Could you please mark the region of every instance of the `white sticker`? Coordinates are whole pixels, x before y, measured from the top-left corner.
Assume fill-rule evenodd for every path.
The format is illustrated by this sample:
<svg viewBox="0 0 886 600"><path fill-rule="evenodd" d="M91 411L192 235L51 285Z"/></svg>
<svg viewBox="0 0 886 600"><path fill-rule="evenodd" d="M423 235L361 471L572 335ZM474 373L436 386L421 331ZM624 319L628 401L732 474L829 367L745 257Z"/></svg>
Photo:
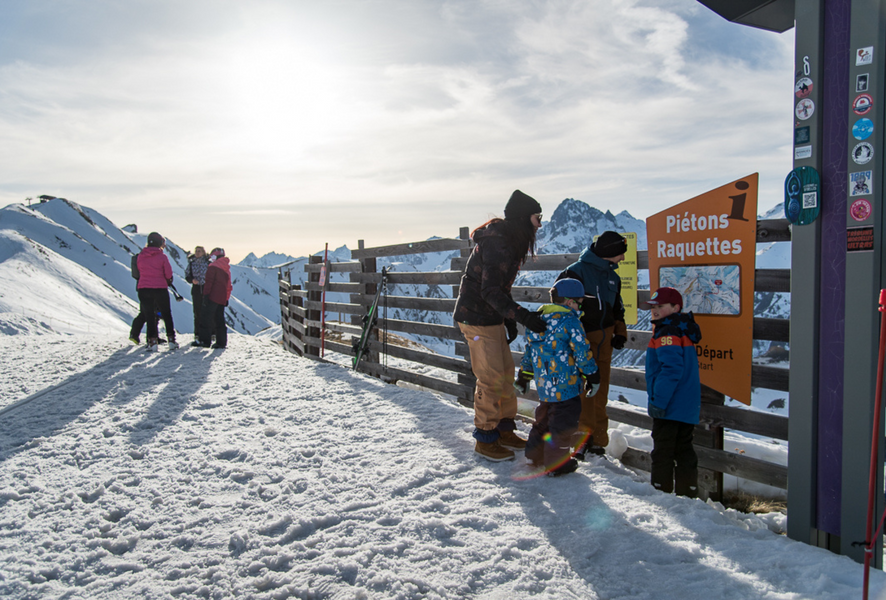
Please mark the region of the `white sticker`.
<svg viewBox="0 0 886 600"><path fill-rule="evenodd" d="M849 188L849 196L851 197L872 194L872 171L862 171L860 172L850 173Z"/></svg>
<svg viewBox="0 0 886 600"><path fill-rule="evenodd" d="M814 102L807 98L803 98L797 104L795 110L796 117L801 120L807 120L813 115L815 108Z"/></svg>
<svg viewBox="0 0 886 600"><path fill-rule="evenodd" d="M854 147L852 151L852 158L855 163L861 165L866 164L872 160L874 152L873 146L867 142L861 142Z"/></svg>
<svg viewBox="0 0 886 600"><path fill-rule="evenodd" d="M804 146L800 146L795 148L795 160L807 159L812 157L812 145L806 145Z"/></svg>
<svg viewBox="0 0 886 600"><path fill-rule="evenodd" d="M873 60L873 56L874 46L867 46L869 47L859 48L856 52L856 66L860 66L872 64Z"/></svg>

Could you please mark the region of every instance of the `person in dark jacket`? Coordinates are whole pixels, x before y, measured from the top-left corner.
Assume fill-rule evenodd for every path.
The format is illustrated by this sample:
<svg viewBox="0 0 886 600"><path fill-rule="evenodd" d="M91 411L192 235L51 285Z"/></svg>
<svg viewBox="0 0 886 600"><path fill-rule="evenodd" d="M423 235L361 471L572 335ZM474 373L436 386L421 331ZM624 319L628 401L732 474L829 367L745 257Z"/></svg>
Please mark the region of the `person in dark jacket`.
<svg viewBox="0 0 886 600"><path fill-rule="evenodd" d="M582 304L583 315L582 322L600 372L600 386L593 395L582 394L582 408L576 440L577 451L576 458L583 461L587 453L602 455L609 442L607 406L613 349L622 349L627 339L627 331L624 319L625 310L621 297L621 280L617 272L618 263L624 260L628 241L620 234L614 231L606 231L581 254L578 260L561 273L557 279L570 278L583 282L586 296Z"/></svg>
<svg viewBox="0 0 886 600"><path fill-rule="evenodd" d="M665 287L659 289L640 308L652 310L653 335L647 348L645 365L648 400L648 413L653 419L652 436L653 440L651 482L654 487L661 491L693 498L697 496L698 459L693 447L693 431L700 418L701 390L696 344L701 340L701 333L692 313L682 313L683 298L675 288Z"/></svg>
<svg viewBox="0 0 886 600"><path fill-rule="evenodd" d="M495 218L474 230L470 236L475 243L462 277L453 317L465 338L469 349L472 370L477 380L474 398L475 452L492 461L510 460L515 457L513 449L524 449L526 441L515 433L516 426L517 400L514 385L515 365L508 345L517 337L517 321L538 334L547 328L541 316L517 304L511 294L511 288L520 268L528 256L534 256L536 233L541 226L542 210L537 200L516 189L505 207L505 219Z"/></svg>
<svg viewBox="0 0 886 600"><path fill-rule="evenodd" d="M158 232L148 234L147 245L137 256L137 266L139 273L137 288L142 319L147 325L146 351L153 352L158 348L158 321L153 315L159 312L165 324L168 347L172 349L178 348L169 298L168 287L173 279L171 264L163 251L166 245L165 240Z"/></svg>
<svg viewBox="0 0 886 600"><path fill-rule="evenodd" d="M230 271L230 261L225 255L224 248L214 248L210 254L210 263L206 271L205 281L203 287L203 305L201 311L201 319L198 337L191 345L201 347L210 347L213 326L215 330L216 342L211 348L220 349L225 348L227 343L227 328L224 316L224 309L228 304L232 290L232 283Z"/></svg>
<svg viewBox="0 0 886 600"><path fill-rule="evenodd" d="M209 264L209 259L203 246L196 246L194 253L188 257L188 264L185 271L185 278L187 282L191 284L191 291L194 319L194 333L197 334L200 322L200 315L203 299L203 286L205 282L206 271Z"/></svg>

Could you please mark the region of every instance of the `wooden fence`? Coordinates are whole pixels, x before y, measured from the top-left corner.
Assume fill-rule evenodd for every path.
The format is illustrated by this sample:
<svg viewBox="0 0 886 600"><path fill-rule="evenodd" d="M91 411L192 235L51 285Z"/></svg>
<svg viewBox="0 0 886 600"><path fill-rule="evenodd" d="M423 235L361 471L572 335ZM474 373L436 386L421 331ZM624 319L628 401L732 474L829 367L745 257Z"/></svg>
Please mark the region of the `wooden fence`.
<svg viewBox="0 0 886 600"><path fill-rule="evenodd" d="M444 239L364 249L362 239L352 254L352 262L323 264L317 255L304 267L308 275L304 290L289 283L289 275L279 277L284 347L302 356L319 358L321 342L328 351L352 355L351 344L342 340L360 335L360 325L382 279L376 263L379 258L458 250L460 257L452 259L449 272L388 272L388 285L451 286L452 298L386 296L387 308L415 309L421 313L444 313L443 324L381 318L359 370L389 381L401 380L453 396L466 406L472 406L474 381L468 351L460 331L447 316L452 313L462 272L472 247L467 228L461 228L459 239ZM788 440L788 418L725 405L723 395L703 387L701 421L694 434L699 459L701 496L720 499L723 473L787 490L787 467L723 449L724 428L784 440ZM457 358L382 342L378 337L379 329L454 341ZM752 387L788 392L789 370L755 364L752 369ZM754 318L753 339L789 343L789 319ZM326 303L325 312L351 315L351 323L325 322L326 338L321 341L321 269L326 271L325 291L349 294L349 303ZM755 291L790 293L790 270L755 270ZM522 271L551 271L551 279L578 258L577 254L541 255L525 264ZM610 400L607 410L610 420L650 430L653 420L643 412L629 409ZM790 230L788 220L758 220L757 242L790 242ZM612 367L611 385L645 391L645 374L641 369ZM383 348L388 356L442 369L454 375L446 379L383 364L380 354ZM513 287L513 298L520 303L547 303L549 287ZM652 463L649 453L630 447L622 457L623 464L649 471ZM651 336L650 331L629 330L626 349L645 350ZM328 282L331 273L348 273L349 283ZM638 269L648 269L648 252L638 252ZM639 302L649 299L649 289L638 290ZM538 400L534 389L522 397ZM523 354L514 353L517 365Z"/></svg>

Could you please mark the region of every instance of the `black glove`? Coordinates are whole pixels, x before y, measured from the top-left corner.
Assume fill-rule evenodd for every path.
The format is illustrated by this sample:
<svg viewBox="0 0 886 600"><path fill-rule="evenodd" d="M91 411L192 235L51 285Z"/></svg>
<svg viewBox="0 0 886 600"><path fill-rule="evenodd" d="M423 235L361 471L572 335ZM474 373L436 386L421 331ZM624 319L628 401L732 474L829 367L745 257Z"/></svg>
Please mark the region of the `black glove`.
<svg viewBox="0 0 886 600"><path fill-rule="evenodd" d="M515 378L514 387L519 391L525 394L528 391L530 382L533 378L534 374L532 372L521 370L523 369L518 368L517 373Z"/></svg>
<svg viewBox="0 0 886 600"><path fill-rule="evenodd" d="M624 336L616 334L612 337L611 345L613 349L617 349L619 350L624 348L627 338Z"/></svg>
<svg viewBox="0 0 886 600"><path fill-rule="evenodd" d="M599 369L592 374L585 377L585 388L587 392L587 396L591 397L595 395L599 389L601 381L601 377Z"/></svg>
<svg viewBox="0 0 886 600"><path fill-rule="evenodd" d="M537 313L531 312L526 309L521 307L516 316L516 320L522 324L528 329L536 333L540 334L545 332L547 327L543 318Z"/></svg>
<svg viewBox="0 0 886 600"><path fill-rule="evenodd" d="M666 416L666 409L658 407L653 404L649 401L648 408L648 412L649 416L655 419L664 419Z"/></svg>
<svg viewBox="0 0 886 600"><path fill-rule="evenodd" d="M504 324L506 329L507 335L507 344L511 344L518 336L518 332L517 325L516 321L512 319L505 319Z"/></svg>

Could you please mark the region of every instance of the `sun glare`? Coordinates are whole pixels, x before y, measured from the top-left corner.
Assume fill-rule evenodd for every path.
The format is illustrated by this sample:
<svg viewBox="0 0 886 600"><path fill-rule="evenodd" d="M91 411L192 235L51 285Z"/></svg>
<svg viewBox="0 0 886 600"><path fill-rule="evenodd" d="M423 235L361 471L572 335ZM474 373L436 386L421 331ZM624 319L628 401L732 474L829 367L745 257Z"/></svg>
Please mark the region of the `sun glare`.
<svg viewBox="0 0 886 600"><path fill-rule="evenodd" d="M275 37L242 44L231 50L224 88L229 90L228 97L221 101L222 108L231 118L230 135L251 154L259 154L265 159L288 161L301 155L311 148L331 142L345 132L354 113L345 109L344 100L353 94L343 68L324 60L314 49L300 45L296 40Z"/></svg>

